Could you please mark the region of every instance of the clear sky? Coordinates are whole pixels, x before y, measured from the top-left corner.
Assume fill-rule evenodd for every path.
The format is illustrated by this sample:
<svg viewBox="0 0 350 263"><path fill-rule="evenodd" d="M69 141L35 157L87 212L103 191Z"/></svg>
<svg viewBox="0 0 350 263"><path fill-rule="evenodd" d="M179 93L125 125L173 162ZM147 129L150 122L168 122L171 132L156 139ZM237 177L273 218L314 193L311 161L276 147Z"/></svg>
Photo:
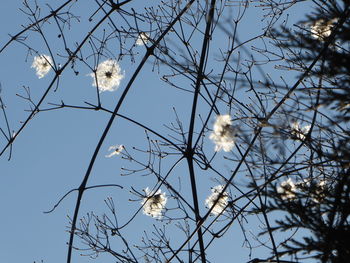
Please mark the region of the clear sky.
<svg viewBox="0 0 350 263"><path fill-rule="evenodd" d="M68 237L67 228L69 220L66 216L72 216L77 193L70 194L53 213L45 214L66 192L79 186L96 145L109 118L109 113L75 109L61 109L41 112L33 118L13 144L11 160L8 162L9 150L0 158L0 263L34 262L59 263L66 261ZM113 198L120 214L120 224L125 223L140 206L140 200L135 201L138 197L130 193L131 185L139 191L147 187L153 187L157 181L153 176L141 176L141 173L129 176L120 176L123 172L122 168L136 167L119 156L107 159L109 145L124 144L126 149L142 160L148 157L132 148L146 149L146 136L143 129L117 117L102 147L97 159L88 185L114 184L123 185L123 190L116 187L99 188L86 191L84 196L80 216L92 211L99 214L107 211L104 201L109 196ZM173 88L161 81L161 77L170 72L161 65L153 67L153 63L148 63L136 80L121 109L121 113L152 128L165 136L177 136L164 126L176 122L174 107L186 130L188 126L192 101L192 97L190 93ZM30 88L32 100L36 102L46 89L54 75L52 71L40 80L31 66L34 54L28 54L26 47L19 43L12 43L0 56L0 70L1 96L5 104L11 130L16 132L28 115L29 103L16 94L26 97L25 88ZM50 92L41 109L50 108L49 103L60 103L62 99L67 104L86 106L85 102L96 103L96 92L92 85L92 78L88 75L91 71L85 64L77 63L78 77L68 68L62 76L57 92ZM242 230L236 221L230 231L208 250L212 262L244 262L249 260L249 250L244 248ZM8 34L15 34L29 23L28 16L18 11L22 6L22 1L14 0L2 0L0 12L0 47L9 39ZM84 0L77 3L72 10L79 18L79 22L72 20L71 30L67 34L69 45L73 50L76 42L80 42L102 15L96 15L90 23L88 19L96 9L96 2ZM130 63L130 59L126 56L119 62L125 76L118 90L114 92L105 92L100 94L103 106L112 110L146 49L141 46L134 49L140 54L135 56L136 63ZM261 20L263 13L262 8L255 8L252 3L238 29L238 36L241 42L259 34L265 22ZM125 236L140 243L143 230L151 231L154 223L158 227L162 224L139 212L133 222L124 232ZM57 27L52 23L43 27L44 33L53 49L56 61L64 65L66 58L59 55L64 53L61 40L58 36ZM201 212L205 212L204 200L210 193L210 188L216 185L215 176L198 169L198 186ZM170 181L188 197L190 188L186 162L176 167ZM219 47L227 48L227 38L221 30L217 40L211 47L212 51L209 66L216 70L216 58L219 54ZM49 54L42 38L32 32L27 32L27 42L41 54ZM81 256L75 250L72 262L114 262L111 257L101 256L95 260ZM286 12L291 21L298 19L305 10L305 5L300 5L299 9L292 8ZM251 217L245 225L247 232L254 231L258 224L257 220ZM156 5L155 3L139 4L143 1L136 1L125 9ZM161 171L167 171L177 156L167 158ZM252 258L266 255L263 248L253 249ZM282 75L288 80L294 79L286 72L274 72L271 66L271 75L277 76ZM88 63L93 67L93 59L87 56L91 53L88 45L83 51ZM188 80L177 78L177 85L190 89ZM213 151L215 145L206 137L205 151ZM220 171L228 173L232 168L228 162L223 162ZM198 113L206 114L208 107L201 100ZM37 2L43 7L42 16L49 10L44 4L48 1L41 0ZM119 51L117 45L109 47L112 55L117 56ZM170 232L175 240L178 236L178 230L172 225ZM201 40L194 38L194 46L200 51ZM53 8L60 5L63 1L49 1ZM226 105L219 105L222 113L226 113ZM181 61L181 51L173 55ZM5 127L3 116L0 116L1 127ZM258 40L247 46L262 44ZM174 200L169 200L169 206L175 206ZM243 101L247 99L241 93L239 99ZM231 155L219 153L217 158ZM1 147L5 146L5 140L0 139ZM80 241L76 238L75 245L81 246ZM225 24L225 28L232 30L232 26ZM95 33L101 37L102 31ZM176 39L170 35L169 40ZM107 23L102 27L109 28ZM162 191L168 191L162 186ZM145 25L143 30L149 29Z"/></svg>

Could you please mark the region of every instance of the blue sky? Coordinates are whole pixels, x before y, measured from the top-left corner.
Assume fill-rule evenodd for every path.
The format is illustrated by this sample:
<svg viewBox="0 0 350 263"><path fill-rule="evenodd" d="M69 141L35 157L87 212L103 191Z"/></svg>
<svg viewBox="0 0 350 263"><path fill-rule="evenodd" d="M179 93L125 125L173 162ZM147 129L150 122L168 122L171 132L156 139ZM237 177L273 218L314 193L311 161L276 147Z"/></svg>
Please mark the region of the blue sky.
<svg viewBox="0 0 350 263"><path fill-rule="evenodd" d="M77 193L70 194L53 213L45 214L43 212L51 209L61 196L70 190L79 186L98 140L109 118L109 113L84 110L61 109L52 111L40 112L17 138L13 147L11 161L7 160L9 152L5 153L0 160L1 169L0 200L1 215L0 220L0 262L9 263L41 261L53 263L66 261L68 235L66 231L68 223L67 215L72 216ZM105 158L109 145L122 144L141 159L146 157L132 148L145 149L145 132L140 128L117 117L102 147L91 175L89 185L114 184L123 185L124 189L112 187L85 191L80 216L92 211L99 214L107 211L103 201L108 197L113 197L120 212L120 221L124 222L139 208L140 200L132 202L128 200L138 198L129 192L132 185L140 191L145 188L154 186L156 182L155 177L138 175L120 176L122 167L135 167L129 162L118 157ZM150 127L166 136L174 134L164 126L175 121L174 107L187 130L192 100L191 94L169 87L159 79L169 72L160 65L160 72L149 62L135 82L120 112ZM25 48L18 43L14 43L0 55L0 80L2 87L1 95L6 107L11 129L16 132L28 114L29 104L15 94L25 94L23 86L30 87L32 99L37 101L53 77L52 71L42 79L38 79L31 67L33 55L28 56ZM91 84L90 69L78 62L78 77L69 69L62 75L58 92L51 92L43 105L43 109L49 107L48 102L58 103L62 100L67 104L86 106L85 101L96 103L96 93ZM240 226L235 223L226 235L210 248L209 254L213 262L232 262L232 253L236 262L244 262L248 260L249 249L242 249L243 240ZM0 13L0 43L1 47L8 39L8 33L13 34L19 31L28 22L28 18L19 11L22 1L4 0ZM96 7L95 1L85 1L84 4L78 3L73 11L78 13L80 22L73 22L71 31L67 34L71 46L80 41L101 15L95 16L92 22L88 22L88 18ZM127 57L120 61L120 66L126 73L119 90L113 92L100 93L103 106L112 110L145 50L142 46L135 49L139 52L133 65ZM250 8L238 29L239 37L242 42L258 34L261 27L261 9ZM152 230L152 224L161 225L153 219L138 212L136 219L125 231L125 236L139 243L143 229ZM214 177L198 169L198 183L201 211L205 213L204 200L210 193L210 187L215 186ZM176 168L170 181L189 198L189 180L185 163ZM53 24L44 26L45 33L57 56L57 61L64 65L65 58L58 56L63 50ZM41 37L33 37L30 32L27 41L41 53L47 53ZM73 262L103 262L114 259L102 255L95 260L80 256L78 252L74 252ZM212 64L208 64L215 69L215 57L219 54L218 47L227 47L226 41L217 41L212 47ZM258 223L255 218L250 218L246 227L253 232ZM253 253L252 258L266 255L263 248L256 248ZM290 19L297 19L302 10L290 9ZM221 171L228 173L232 168L228 162L222 162ZM163 168L165 172L177 157L168 158ZM205 115L209 108L201 101L199 112ZM205 146L206 151L213 151L214 145L207 139ZM189 88L189 82L179 79L177 84ZM283 75L287 79L294 79L286 72L270 73ZM173 225L170 231L176 240L178 233ZM201 41L194 38L194 45L199 49ZM50 4L56 8L62 1L55 1ZM141 5L137 0L133 6L140 9ZM220 105L221 112L226 113L225 105ZM85 55L89 53L88 47L84 49ZM47 8L43 7L42 13L46 14ZM116 47L111 45L112 54ZM88 62L93 65L92 61L89 57ZM242 101L248 98L238 97ZM1 118L1 127L5 124ZM5 144L2 139L1 148ZM101 36L101 30L96 34ZM75 244L80 244L77 238ZM45 0L37 3L44 4ZM170 206L175 204L169 201ZM224 154L217 155L222 158Z"/></svg>

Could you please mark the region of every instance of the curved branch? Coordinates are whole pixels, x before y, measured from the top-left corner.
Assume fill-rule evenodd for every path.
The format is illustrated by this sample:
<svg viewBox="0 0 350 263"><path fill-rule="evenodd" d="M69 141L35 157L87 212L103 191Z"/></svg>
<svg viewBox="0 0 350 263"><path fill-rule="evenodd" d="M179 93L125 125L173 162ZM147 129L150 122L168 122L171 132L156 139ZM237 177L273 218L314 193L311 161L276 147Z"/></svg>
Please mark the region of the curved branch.
<svg viewBox="0 0 350 263"><path fill-rule="evenodd" d="M69 191L59 199L59 201L55 204L51 210L46 211L42 212L46 214L53 212L65 198L66 197L71 193L80 189L76 188L74 189L72 189ZM98 185L86 187L85 190L96 188L105 187L118 187L122 189L123 189L123 187L119 185L115 184L105 184L101 185Z"/></svg>
<svg viewBox="0 0 350 263"><path fill-rule="evenodd" d="M81 202L85 188L91 173L94 164L99 151L105 138L107 135L121 106L129 91L133 83L143 67L150 56L152 55L153 51L159 43L172 28L182 16L190 7L195 0L191 0L181 11L177 16L168 26L152 46L148 48L146 53L129 81L110 118L105 128L103 133L100 138L90 161L88 168L79 188L78 196L76 202L71 228L69 241L68 246L67 263L71 263L71 258L73 245L74 235L75 229ZM108 14L112 13L114 11L113 7ZM105 15L104 18L108 18ZM125 1L128 2L129 0Z"/></svg>

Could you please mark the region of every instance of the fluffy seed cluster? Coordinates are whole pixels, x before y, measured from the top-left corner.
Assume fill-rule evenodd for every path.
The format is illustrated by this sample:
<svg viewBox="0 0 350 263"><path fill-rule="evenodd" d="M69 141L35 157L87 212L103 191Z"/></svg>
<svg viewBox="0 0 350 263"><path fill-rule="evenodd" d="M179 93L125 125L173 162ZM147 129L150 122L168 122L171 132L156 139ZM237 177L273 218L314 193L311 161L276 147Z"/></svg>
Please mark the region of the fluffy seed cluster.
<svg viewBox="0 0 350 263"><path fill-rule="evenodd" d="M278 188L277 187L277 191L281 196L283 200L291 200L295 199L297 190L296 186L292 180L292 179L289 178L288 180L282 182Z"/></svg>
<svg viewBox="0 0 350 263"><path fill-rule="evenodd" d="M234 146L235 142L235 129L232 125L232 123L230 115L218 115L215 122L213 127L213 131L210 135L209 137L215 144L215 151L219 151L222 149L226 152L227 152L231 151Z"/></svg>
<svg viewBox="0 0 350 263"><path fill-rule="evenodd" d="M301 127L299 122L294 122L292 123L291 124L291 134L297 138L301 140L304 140L311 127L311 125L308 125Z"/></svg>
<svg viewBox="0 0 350 263"><path fill-rule="evenodd" d="M323 201L326 197L326 195L325 193L327 189L327 185L325 180L322 180L318 182L316 186L315 192L312 197L312 198L315 203L319 203Z"/></svg>
<svg viewBox="0 0 350 263"><path fill-rule="evenodd" d="M308 179L306 179L301 182L297 183L296 184L297 188L304 192L308 192L308 194L312 201L317 204L321 203L325 198L326 196L327 186L327 182L326 180L312 181Z"/></svg>
<svg viewBox="0 0 350 263"><path fill-rule="evenodd" d="M313 180L307 179L294 183L292 179L289 179L281 183L279 187L277 187L277 191L280 195L283 200L293 200L297 198L297 194L303 194L300 196L306 197L310 200L317 204L322 203L326 196L327 186L327 180L319 180L315 181Z"/></svg>
<svg viewBox="0 0 350 263"><path fill-rule="evenodd" d="M110 59L103 62L102 62L97 66L96 73L92 73L88 74L93 78L93 86L97 86L100 92L108 91L112 91L116 90L119 86L121 81L124 77L124 75L121 71L121 69L117 61L115 60Z"/></svg>
<svg viewBox="0 0 350 263"><path fill-rule="evenodd" d="M33 67L36 71L36 75L37 75L39 79L42 78L50 71L53 64L51 57L43 54L44 55L35 56L33 62L31 66L32 69Z"/></svg>
<svg viewBox="0 0 350 263"><path fill-rule="evenodd" d="M318 20L310 27L311 35L314 39L322 40L330 36L332 32L332 28L333 28L338 19L336 18L329 21L326 21L323 19Z"/></svg>
<svg viewBox="0 0 350 263"><path fill-rule="evenodd" d="M146 195L141 203L143 207L143 213L146 215L153 217L157 219L161 219L162 217L162 212L165 207L167 200L167 198L165 192L163 194L160 189L156 192L152 191L147 187L144 191Z"/></svg>
<svg viewBox="0 0 350 263"><path fill-rule="evenodd" d="M141 33L140 34L136 42L136 45L141 46L145 44L149 41L149 35L147 33L143 32Z"/></svg>
<svg viewBox="0 0 350 263"><path fill-rule="evenodd" d="M108 150L109 151L113 151L109 154L105 156L108 158L109 158L115 155L119 155L122 151L124 148L124 146L122 145L113 145L115 146L110 146Z"/></svg>
<svg viewBox="0 0 350 263"><path fill-rule="evenodd" d="M220 197L220 194L224 187L223 185L220 185L216 186L211 189L212 193L209 195L205 201L205 204L208 209L211 209L213 206L211 213L212 214L216 216L222 214L227 206L228 205L229 195L227 192L223 192ZM215 205L213 208L214 203Z"/></svg>

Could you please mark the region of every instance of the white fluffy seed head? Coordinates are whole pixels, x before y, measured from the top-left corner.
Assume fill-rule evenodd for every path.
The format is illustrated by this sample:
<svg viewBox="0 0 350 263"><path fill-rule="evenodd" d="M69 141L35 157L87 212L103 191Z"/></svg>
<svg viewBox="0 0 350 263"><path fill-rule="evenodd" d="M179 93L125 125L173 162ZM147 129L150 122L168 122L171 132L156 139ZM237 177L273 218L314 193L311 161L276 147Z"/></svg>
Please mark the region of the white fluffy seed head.
<svg viewBox="0 0 350 263"><path fill-rule="evenodd" d="M332 32L332 29L339 19L335 18L329 21L326 21L323 19L318 20L310 27L311 35L314 39L322 40L330 36Z"/></svg>
<svg viewBox="0 0 350 263"><path fill-rule="evenodd" d="M145 44L149 41L149 35L147 33L143 32L141 33L140 33L138 38L136 42L136 45L141 46Z"/></svg>
<svg viewBox="0 0 350 263"><path fill-rule="evenodd" d="M288 178L287 180L282 182L278 188L277 186L277 194L278 192L281 196L283 200L292 200L296 198L296 195L297 189L292 179Z"/></svg>
<svg viewBox="0 0 350 263"><path fill-rule="evenodd" d="M227 152L231 151L234 146L235 142L235 129L232 125L232 123L230 115L218 115L215 122L213 127L213 131L210 135L209 137L215 144L215 151L220 151L221 149Z"/></svg>
<svg viewBox="0 0 350 263"><path fill-rule="evenodd" d="M53 64L51 57L47 55L41 54L43 55L35 56L31 67L32 69L33 67L36 71L36 75L37 75L39 79L44 77L51 69Z"/></svg>
<svg viewBox="0 0 350 263"><path fill-rule="evenodd" d="M144 191L146 195L142 201L141 203L143 207L143 213L146 215L153 217L157 219L161 219L162 217L162 212L165 208L165 206L167 201L166 192L162 193L160 189L156 192L152 191L147 187Z"/></svg>
<svg viewBox="0 0 350 263"><path fill-rule="evenodd" d="M220 194L224 187L223 185L219 185L212 188L212 192L207 198L205 201L205 204L208 209L214 208L211 210L211 214L215 215L216 216L222 214L227 206L228 205L229 195L227 192L223 192L220 197ZM216 205L213 207L214 203Z"/></svg>
<svg viewBox="0 0 350 263"><path fill-rule="evenodd" d="M311 125L306 125L302 127L301 126L299 122L294 122L290 124L291 130L291 134L297 138L301 140L304 140L309 131L311 127Z"/></svg>
<svg viewBox="0 0 350 263"><path fill-rule="evenodd" d="M93 76L93 81L92 85L97 86L100 92L109 91L115 91L119 86L121 81L124 77L124 75L121 71L121 69L117 61L115 60L110 59L103 62L102 62L98 65L95 73L91 73L89 74L92 78Z"/></svg>
<svg viewBox="0 0 350 263"><path fill-rule="evenodd" d="M113 145L115 146L110 146L108 150L109 151L113 151L109 154L105 156L108 158L109 158L115 155L120 155L120 154L124 148L124 146L122 145Z"/></svg>

